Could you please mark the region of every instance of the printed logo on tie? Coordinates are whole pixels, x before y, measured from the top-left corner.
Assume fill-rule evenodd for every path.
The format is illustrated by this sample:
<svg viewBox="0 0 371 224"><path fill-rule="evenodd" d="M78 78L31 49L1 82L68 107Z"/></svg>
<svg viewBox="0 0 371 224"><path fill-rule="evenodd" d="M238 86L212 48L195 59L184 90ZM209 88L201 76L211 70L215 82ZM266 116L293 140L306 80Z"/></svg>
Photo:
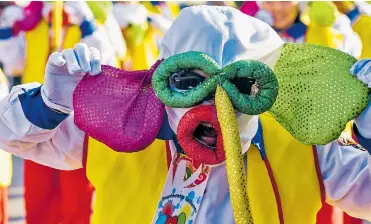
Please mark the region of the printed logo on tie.
<svg viewBox="0 0 371 224"><path fill-rule="evenodd" d="M191 224L193 223L199 209L209 176L211 169L209 166L196 162L189 158L184 154L176 153L173 158L159 204L155 215L154 224Z"/></svg>

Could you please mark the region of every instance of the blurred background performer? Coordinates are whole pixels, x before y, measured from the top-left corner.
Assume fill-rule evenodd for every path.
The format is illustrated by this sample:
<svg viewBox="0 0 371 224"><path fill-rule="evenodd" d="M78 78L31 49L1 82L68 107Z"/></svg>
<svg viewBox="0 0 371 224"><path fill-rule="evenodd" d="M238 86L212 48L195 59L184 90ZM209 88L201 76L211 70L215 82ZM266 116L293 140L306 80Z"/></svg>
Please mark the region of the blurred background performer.
<svg viewBox="0 0 371 224"><path fill-rule="evenodd" d="M122 67L127 70L136 70L147 69L156 62L158 54L158 47L159 39L171 24L171 19L167 18L161 14L161 11L157 8L149 3L129 2L123 1L125 2L116 2L113 6L113 14L120 27L126 43L127 49L127 53ZM145 5L152 10L154 11L149 12Z"/></svg>
<svg viewBox="0 0 371 224"><path fill-rule="evenodd" d="M23 17L23 8L17 5L12 2L2 2L2 9L0 15L0 28L3 28L2 33L7 35L1 35L0 40L0 48L2 52L6 52L6 54L0 54L0 61L3 66L6 65L3 70L9 81L9 88L21 84L21 79L24 68L25 58L24 52L25 48L24 43L25 45L24 33L15 28L14 30L9 29L17 20L21 20ZM13 35L9 41L8 37L11 32ZM2 42L1 39L7 39L7 42Z"/></svg>
<svg viewBox="0 0 371 224"><path fill-rule="evenodd" d="M350 19L351 25L353 29L359 36L362 42L363 46L362 51L361 58L371 58L371 4L367 2L363 1L358 1L354 2L348 1L342 1L340 2L334 2L340 12L344 14Z"/></svg>
<svg viewBox="0 0 371 224"><path fill-rule="evenodd" d="M96 21L97 25L101 31L102 36L104 35L109 42L112 47L113 52L106 51L107 54L109 54L108 57L111 55L116 55L115 66L121 68L124 59L127 53L127 49L126 44L119 25L116 20L113 14L113 6L112 2L108 1L86 1L93 14Z"/></svg>
<svg viewBox="0 0 371 224"><path fill-rule="evenodd" d="M249 15L253 16L262 20L270 25L275 29L282 39L288 42L303 43L311 43L339 49L351 54L355 57L359 58L361 54L362 44L358 35L351 29L350 24L338 11L335 5L331 2L298 2L294 1L278 2L267 2L245 2L241 7L241 11Z"/></svg>
<svg viewBox="0 0 371 224"><path fill-rule="evenodd" d="M143 1L145 2L140 3L144 5L150 14L152 14L153 13L162 15L163 17L169 20L173 21L180 11L180 7L178 3L176 2L154 1Z"/></svg>

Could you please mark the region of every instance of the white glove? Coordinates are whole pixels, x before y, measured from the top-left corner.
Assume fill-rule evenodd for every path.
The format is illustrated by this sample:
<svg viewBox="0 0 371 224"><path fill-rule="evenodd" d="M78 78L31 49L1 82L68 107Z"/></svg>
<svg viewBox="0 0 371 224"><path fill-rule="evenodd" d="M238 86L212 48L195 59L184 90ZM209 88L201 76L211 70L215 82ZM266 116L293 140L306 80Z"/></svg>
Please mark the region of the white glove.
<svg viewBox="0 0 371 224"><path fill-rule="evenodd" d="M101 73L101 63L99 51L95 48L90 48L85 44L79 43L75 45L73 49L66 49L61 53L55 52L50 55L46 68L44 83L42 87L42 97L45 104L52 109L68 114L72 112L73 108L73 104L72 100L74 91L76 87L85 74L96 75Z"/></svg>
<svg viewBox="0 0 371 224"><path fill-rule="evenodd" d="M371 59L362 59L353 65L351 69L351 73L357 77L360 80L370 88L371 88ZM361 136L368 139L371 139L371 101L367 106L357 118L355 118L355 123Z"/></svg>

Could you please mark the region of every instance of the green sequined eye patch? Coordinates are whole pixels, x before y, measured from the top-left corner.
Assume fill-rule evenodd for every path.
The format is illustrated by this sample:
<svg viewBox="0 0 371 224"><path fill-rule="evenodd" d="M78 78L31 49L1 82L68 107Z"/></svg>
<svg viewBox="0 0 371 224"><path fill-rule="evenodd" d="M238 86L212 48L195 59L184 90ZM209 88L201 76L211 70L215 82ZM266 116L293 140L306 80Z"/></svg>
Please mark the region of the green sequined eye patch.
<svg viewBox="0 0 371 224"><path fill-rule="evenodd" d="M348 122L360 114L367 105L369 100L369 89L354 76L350 74L350 68L357 60L353 57L338 50L311 44L292 44L286 43L283 48L279 59L275 65L274 71L279 83L279 91L278 96L273 106L269 111L278 122L285 127L286 130L302 143L310 145L317 144L326 144L338 138Z"/></svg>
<svg viewBox="0 0 371 224"><path fill-rule="evenodd" d="M152 84L158 98L165 104L174 108L186 108L194 106L200 103L215 92L217 85L221 85L228 95L235 109L240 112L252 115L260 114L267 111L291 134L302 143L310 145L319 144L326 144L338 138L348 122L354 118L366 107L369 100L369 89L356 78L349 73L350 67L357 61L353 57L338 50L311 44L292 44L286 43L281 50L281 54L274 67L273 71L263 63L251 60L238 61L222 68L210 57L200 52L187 52L173 56L165 60L156 70L152 79ZM195 86L186 91L177 91L170 87L169 81L172 74L185 69L198 69L210 76ZM244 78L255 80L258 91L254 93L247 93L235 84L241 83Z"/></svg>
<svg viewBox="0 0 371 224"><path fill-rule="evenodd" d="M210 57L205 54L198 52L186 52L171 57L162 62L153 75L152 82L153 87L159 99L165 104L171 107L178 108L187 108L198 104L214 93L218 84L222 86L228 94L235 108L240 112L252 115L260 114L269 109L273 104L276 98L278 90L278 83L276 78L271 69L261 62L250 60L244 60L236 62L222 68ZM172 75L177 72L186 69L200 69L210 77L195 87L183 92L176 91L170 87L169 81ZM244 93L239 90L233 82L243 81L243 78L248 78L256 81L256 86L259 90L254 94Z"/></svg>

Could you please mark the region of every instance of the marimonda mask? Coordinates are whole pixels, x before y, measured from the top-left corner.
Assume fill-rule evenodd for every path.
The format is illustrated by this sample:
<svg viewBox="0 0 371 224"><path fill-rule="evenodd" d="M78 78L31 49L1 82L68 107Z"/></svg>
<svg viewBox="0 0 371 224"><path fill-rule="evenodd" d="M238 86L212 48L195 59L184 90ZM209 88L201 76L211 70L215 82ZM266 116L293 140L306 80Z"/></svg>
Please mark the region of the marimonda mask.
<svg viewBox="0 0 371 224"><path fill-rule="evenodd" d="M244 173L239 129L236 114L242 114L248 119L265 112L270 114L297 140L307 145L326 144L338 138L347 123L358 115L367 106L369 99L369 89L348 71L357 60L353 57L337 50L310 44L291 44L287 43L275 50L276 56L274 63L268 66L259 60L236 60L222 67L212 56L200 51L186 51L161 59L147 71L128 72L107 66L102 66L102 74L95 76L86 75L77 87L74 94L75 124L92 137L102 142L116 151L127 153L143 150L153 142L158 134L164 118L165 108L183 108L187 109L175 130L178 141L187 156L208 165L218 165L225 162L226 166L232 206L236 223L253 223L246 189L246 177ZM196 137L200 125L204 126L216 139L212 148ZM201 71L210 77L203 77L194 71Z"/></svg>

